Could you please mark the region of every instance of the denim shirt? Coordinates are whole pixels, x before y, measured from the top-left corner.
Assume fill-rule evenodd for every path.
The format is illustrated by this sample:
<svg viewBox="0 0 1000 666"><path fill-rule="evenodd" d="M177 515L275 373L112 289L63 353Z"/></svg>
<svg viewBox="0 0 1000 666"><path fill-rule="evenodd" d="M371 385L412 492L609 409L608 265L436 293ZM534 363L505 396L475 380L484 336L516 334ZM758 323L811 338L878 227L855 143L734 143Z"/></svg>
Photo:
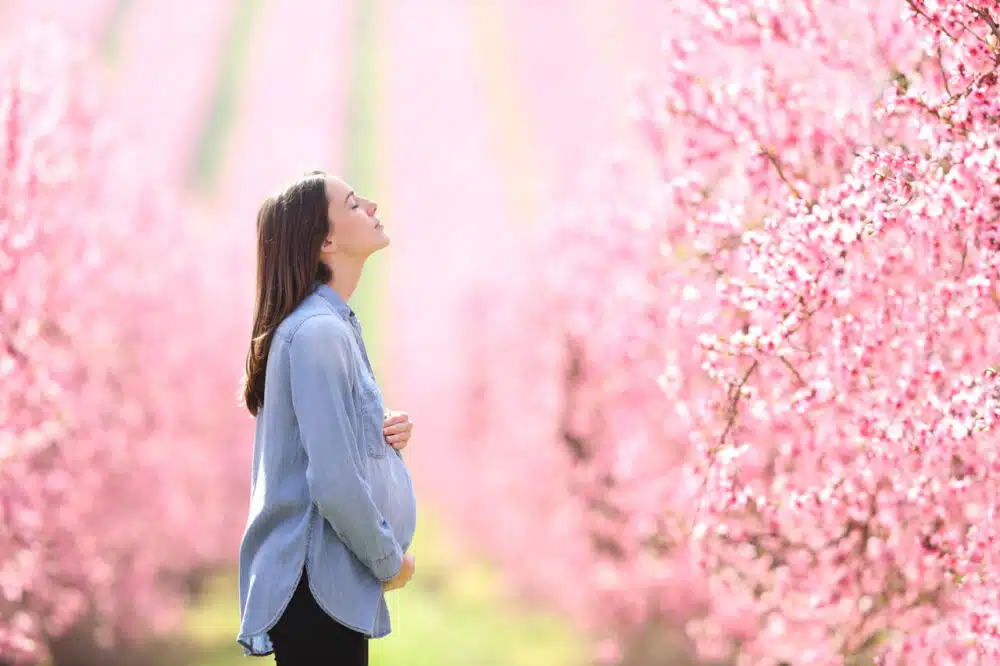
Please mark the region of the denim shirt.
<svg viewBox="0 0 1000 666"><path fill-rule="evenodd" d="M336 621L375 639L392 631L381 583L397 574L415 532L416 504L411 480L400 455L385 442L382 431L385 411L354 312L330 286L320 285L278 328L272 340L267 363L264 401L256 419L249 516L240 549L239 564L241 627L237 639L247 655L265 655L274 651L267 633L275 625L290 600L305 568L315 601Z"/></svg>

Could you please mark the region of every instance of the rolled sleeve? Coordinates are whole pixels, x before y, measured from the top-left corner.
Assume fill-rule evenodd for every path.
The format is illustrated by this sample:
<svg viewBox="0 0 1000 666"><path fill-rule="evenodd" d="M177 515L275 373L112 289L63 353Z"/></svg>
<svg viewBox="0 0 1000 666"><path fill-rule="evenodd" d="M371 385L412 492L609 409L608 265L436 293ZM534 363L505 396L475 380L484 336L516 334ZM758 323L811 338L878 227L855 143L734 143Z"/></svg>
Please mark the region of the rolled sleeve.
<svg viewBox="0 0 1000 666"><path fill-rule="evenodd" d="M352 388L355 371L350 344L350 332L343 329L333 317L315 316L303 322L292 337L289 346L290 381L293 406L307 458L307 480L311 495L319 510L351 552L381 581L389 580L401 570L403 552L390 527L373 500L370 487L363 475L357 445L358 437L349 415L354 408Z"/></svg>

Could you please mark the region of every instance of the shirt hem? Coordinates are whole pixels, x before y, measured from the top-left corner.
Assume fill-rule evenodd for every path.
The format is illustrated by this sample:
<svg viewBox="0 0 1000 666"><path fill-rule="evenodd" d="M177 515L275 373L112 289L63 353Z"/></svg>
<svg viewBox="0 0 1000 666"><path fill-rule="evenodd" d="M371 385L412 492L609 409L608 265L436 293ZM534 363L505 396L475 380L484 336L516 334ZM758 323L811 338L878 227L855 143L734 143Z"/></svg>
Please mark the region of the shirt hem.
<svg viewBox="0 0 1000 666"><path fill-rule="evenodd" d="M274 654L273 645L270 640L267 631L250 636L247 638L238 638L237 641L244 649L244 657L265 657Z"/></svg>
<svg viewBox="0 0 1000 666"><path fill-rule="evenodd" d="M299 575L285 601L281 604L280 609L275 618L268 622L262 630L246 633L241 632L237 637L237 641L244 649L244 656L257 656L261 657L273 654L273 645L269 636L269 631L274 628L286 610L306 570L306 564L304 560L299 569Z"/></svg>
<svg viewBox="0 0 1000 666"><path fill-rule="evenodd" d="M344 626L363 635L369 639L377 639L386 636L390 632L381 633L377 633L374 628L374 620L372 628L368 629L361 628L343 620L327 608L324 602L320 600L319 596L312 586L312 580L310 577L309 582L309 588L315 602L331 619Z"/></svg>

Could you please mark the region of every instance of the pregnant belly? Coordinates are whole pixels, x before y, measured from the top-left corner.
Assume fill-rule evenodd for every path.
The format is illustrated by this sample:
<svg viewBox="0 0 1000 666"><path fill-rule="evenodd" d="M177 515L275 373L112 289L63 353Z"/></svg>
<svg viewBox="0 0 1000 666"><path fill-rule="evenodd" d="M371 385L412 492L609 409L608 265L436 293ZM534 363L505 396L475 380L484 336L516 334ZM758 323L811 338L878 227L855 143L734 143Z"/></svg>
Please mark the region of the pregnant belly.
<svg viewBox="0 0 1000 666"><path fill-rule="evenodd" d="M405 552L412 543L416 525L416 501L411 477L402 460L396 452L390 451L382 458L369 458L370 475L369 479L374 501L391 528L397 540Z"/></svg>

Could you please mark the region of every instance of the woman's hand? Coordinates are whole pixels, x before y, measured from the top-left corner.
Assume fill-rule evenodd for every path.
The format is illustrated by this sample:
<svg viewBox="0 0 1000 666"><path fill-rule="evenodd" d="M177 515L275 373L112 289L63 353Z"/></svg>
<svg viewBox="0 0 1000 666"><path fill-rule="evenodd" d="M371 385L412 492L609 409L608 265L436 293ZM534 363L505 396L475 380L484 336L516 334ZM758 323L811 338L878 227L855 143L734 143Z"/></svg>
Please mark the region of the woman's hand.
<svg viewBox="0 0 1000 666"><path fill-rule="evenodd" d="M409 582L413 575L415 570L415 557L411 554L404 554L401 568L397 575L383 583L383 591L386 592L402 588Z"/></svg>
<svg viewBox="0 0 1000 666"><path fill-rule="evenodd" d="M383 432L386 442L393 448L400 451L406 447L410 439L413 427L406 412L393 412L391 410L384 420Z"/></svg>

